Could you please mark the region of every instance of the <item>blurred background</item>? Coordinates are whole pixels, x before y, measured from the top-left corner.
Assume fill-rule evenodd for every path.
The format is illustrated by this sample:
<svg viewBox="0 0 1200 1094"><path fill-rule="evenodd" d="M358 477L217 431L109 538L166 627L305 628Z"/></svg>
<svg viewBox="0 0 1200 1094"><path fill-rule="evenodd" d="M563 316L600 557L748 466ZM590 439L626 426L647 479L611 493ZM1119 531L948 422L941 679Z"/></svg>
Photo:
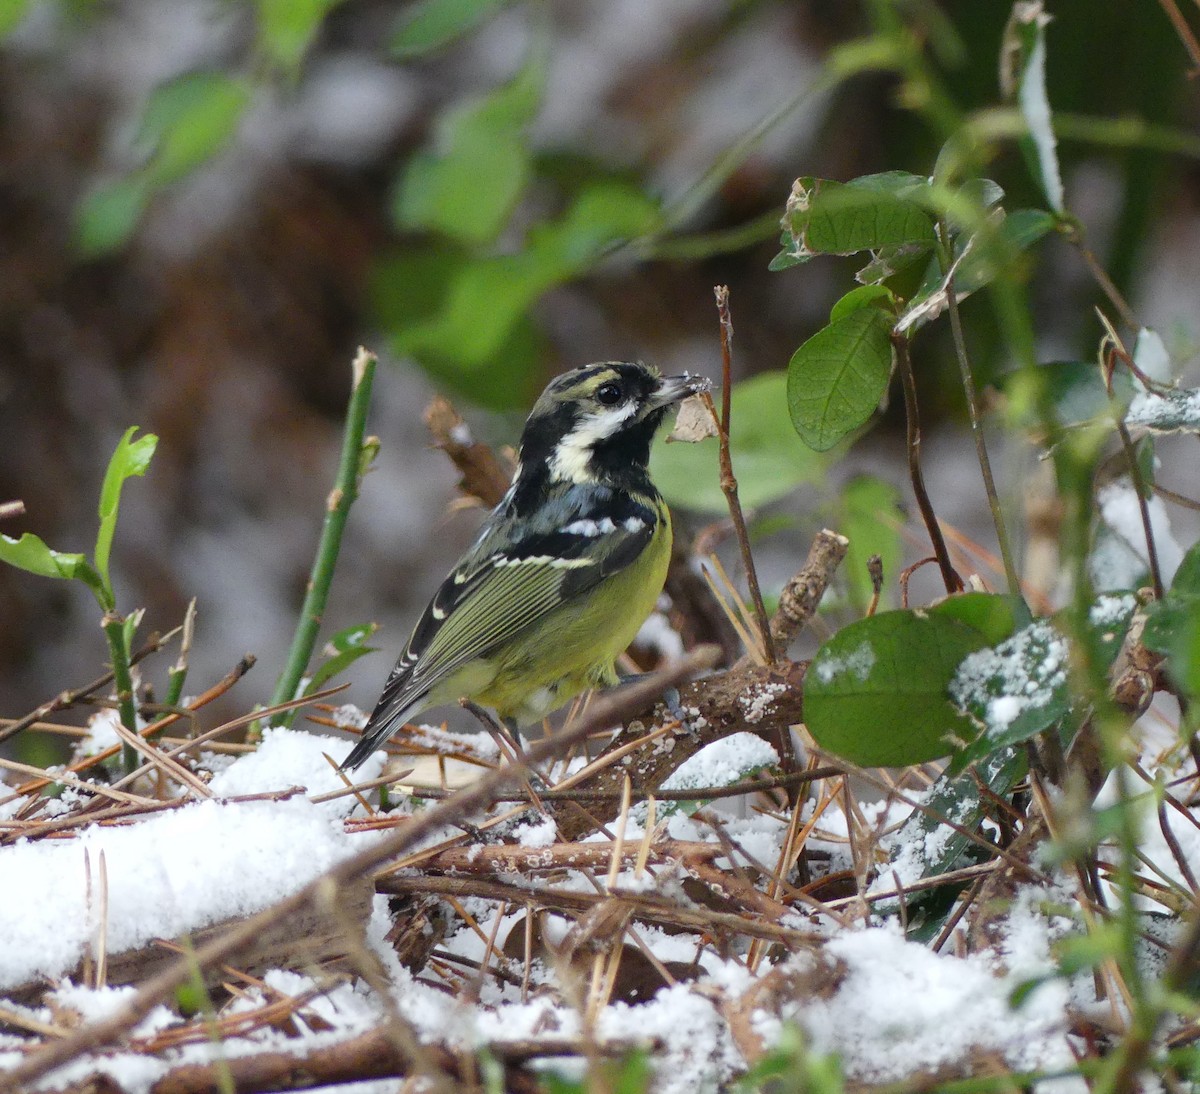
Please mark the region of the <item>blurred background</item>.
<svg viewBox="0 0 1200 1094"><path fill-rule="evenodd" d="M188 693L202 691L249 650L260 663L227 700L229 713L268 700L293 628L336 464L354 349L363 343L382 357L369 423L383 449L352 512L327 616L328 631L374 618L382 651L356 664L348 700L369 708L420 607L476 528L478 513L450 509L457 474L429 442L421 413L435 391L448 394L482 440L511 445L531 401L551 374L598 359L635 358L718 377L720 362L712 286L731 286L738 379L779 371L851 284L855 261L830 259L771 274L783 204L798 174L840 178L896 168L928 175L939 144L886 73L832 82L825 59L887 16L909 26L964 111L998 103L998 56L1010 5L1002 0L825 3L818 0L551 0L547 2L403 3L392 0L5 0L0 22L0 501L21 498L27 510L0 531L34 531L59 550L91 550L103 467L122 431L134 424L161 437L149 474L126 487L112 559L121 608L147 607L142 633L174 627L195 595L199 614ZM1172 17L1199 24L1195 4L1049 0L1048 68L1069 206L1141 323L1157 328L1178 364L1194 362L1200 341L1200 133L1194 62ZM838 523L846 485L864 469L897 486L890 505L907 515L902 418L895 404L845 458L820 464L773 430L787 418L769 384L743 404L774 462L747 470L766 585L775 588L800 564L814 529ZM0 568L0 715L15 716L103 671L106 653L95 604L82 587ZM918 343L916 364L927 426L926 471L941 516L994 550L948 338L934 329ZM1089 305L1101 299L1074 249L1050 238L1030 282L1043 359L1093 359L1099 332ZM686 534L721 519L686 458L662 470ZM974 299L964 309L972 352L986 380L1008 366L990 308ZM1005 145L988 166L1014 208L1040 200L1015 145ZM997 475L1018 510L1032 456L1001 447ZM1198 463L1192 442L1168 485L1194 488Z"/></svg>

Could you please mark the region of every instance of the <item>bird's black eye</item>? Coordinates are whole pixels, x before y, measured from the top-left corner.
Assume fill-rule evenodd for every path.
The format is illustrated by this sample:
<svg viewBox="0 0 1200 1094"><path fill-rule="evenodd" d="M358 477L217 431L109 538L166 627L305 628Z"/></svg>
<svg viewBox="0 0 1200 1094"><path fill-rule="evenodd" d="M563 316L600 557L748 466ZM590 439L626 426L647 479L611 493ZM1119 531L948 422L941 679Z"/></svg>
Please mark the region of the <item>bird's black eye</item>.
<svg viewBox="0 0 1200 1094"><path fill-rule="evenodd" d="M601 405L609 407L614 406L622 400L624 394L621 385L616 382L610 381L602 384L596 389L595 396L597 400Z"/></svg>

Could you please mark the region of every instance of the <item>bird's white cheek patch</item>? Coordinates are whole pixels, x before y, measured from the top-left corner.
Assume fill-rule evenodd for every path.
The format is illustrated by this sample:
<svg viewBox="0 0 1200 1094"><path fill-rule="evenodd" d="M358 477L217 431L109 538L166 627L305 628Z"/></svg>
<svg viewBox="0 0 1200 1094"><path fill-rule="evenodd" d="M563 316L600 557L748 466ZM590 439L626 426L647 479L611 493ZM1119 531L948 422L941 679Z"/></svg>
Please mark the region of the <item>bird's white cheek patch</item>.
<svg viewBox="0 0 1200 1094"><path fill-rule="evenodd" d="M594 479L589 467L593 448L599 442L609 438L621 429L637 412L636 404L631 402L626 405L583 417L573 430L559 442L549 461L550 479L557 481L584 482Z"/></svg>

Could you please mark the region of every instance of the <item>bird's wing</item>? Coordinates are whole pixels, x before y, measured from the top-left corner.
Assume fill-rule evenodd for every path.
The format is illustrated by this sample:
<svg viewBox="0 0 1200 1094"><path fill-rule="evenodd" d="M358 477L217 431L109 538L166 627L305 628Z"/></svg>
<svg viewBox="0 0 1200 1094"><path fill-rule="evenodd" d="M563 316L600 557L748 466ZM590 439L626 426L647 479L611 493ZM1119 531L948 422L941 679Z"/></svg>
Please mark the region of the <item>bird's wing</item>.
<svg viewBox="0 0 1200 1094"><path fill-rule="evenodd" d="M476 658L483 657L522 631L535 626L563 602L585 594L606 578L630 565L650 543L655 531L655 513L644 506L635 506L619 524L610 517L576 517L550 530L533 530L518 540L499 544L484 531L476 545L439 588L415 628L406 649L388 679L363 737L380 742L397 719L406 715L454 671Z"/></svg>

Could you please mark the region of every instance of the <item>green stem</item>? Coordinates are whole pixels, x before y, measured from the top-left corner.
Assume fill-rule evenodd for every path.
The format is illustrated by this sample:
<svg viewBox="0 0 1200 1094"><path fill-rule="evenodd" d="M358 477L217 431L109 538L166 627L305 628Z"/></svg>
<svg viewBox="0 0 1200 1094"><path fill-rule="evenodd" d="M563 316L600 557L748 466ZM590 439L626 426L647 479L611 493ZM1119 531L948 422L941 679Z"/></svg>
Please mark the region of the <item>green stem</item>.
<svg viewBox="0 0 1200 1094"><path fill-rule="evenodd" d="M182 631L180 651L174 666L168 671L168 689L162 705L165 709L160 718L169 716L170 711L179 706L188 671L188 664L194 629L196 610L196 599L192 598L186 611Z"/></svg>
<svg viewBox="0 0 1200 1094"><path fill-rule="evenodd" d="M122 723L131 733L137 733L137 726L129 650L126 638L124 618L110 610L103 617L102 624L108 644L119 716ZM139 763L136 751L127 743L122 748L122 765L126 774L135 769Z"/></svg>
<svg viewBox="0 0 1200 1094"><path fill-rule="evenodd" d="M304 601L285 667L278 680L271 702L272 707L296 697L316 644L349 510L356 497L364 469L364 440L365 424L377 358L361 347L352 365L353 380L337 476L328 500L321 537L311 572ZM278 719L279 724L289 725L295 714L291 711Z"/></svg>

